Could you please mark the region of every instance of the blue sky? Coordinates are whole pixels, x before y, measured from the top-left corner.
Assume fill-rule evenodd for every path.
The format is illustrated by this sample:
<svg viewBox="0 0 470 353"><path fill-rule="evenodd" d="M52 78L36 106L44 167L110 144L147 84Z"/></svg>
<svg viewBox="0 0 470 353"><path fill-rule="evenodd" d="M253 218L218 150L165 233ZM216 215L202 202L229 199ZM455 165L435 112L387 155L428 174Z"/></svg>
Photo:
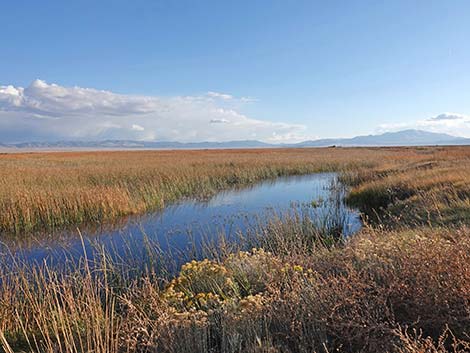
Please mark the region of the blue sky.
<svg viewBox="0 0 470 353"><path fill-rule="evenodd" d="M442 1L220 1L17 1L3 2L0 6L0 24L0 141L117 138L193 140L258 139L269 141L292 141L321 137L342 137L415 127L470 137L470 20L470 2L462 0Z"/></svg>

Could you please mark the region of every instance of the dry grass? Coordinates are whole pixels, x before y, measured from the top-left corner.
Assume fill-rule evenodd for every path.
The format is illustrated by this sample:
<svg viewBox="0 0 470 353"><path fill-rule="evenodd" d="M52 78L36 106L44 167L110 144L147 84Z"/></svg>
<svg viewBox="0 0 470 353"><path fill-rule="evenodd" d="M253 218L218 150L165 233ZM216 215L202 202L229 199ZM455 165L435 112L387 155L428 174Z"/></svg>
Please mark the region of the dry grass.
<svg viewBox="0 0 470 353"><path fill-rule="evenodd" d="M77 203L83 189L94 195L107 181L109 190L97 198L126 189L133 203L158 186L159 197L166 195L165 201L192 195L204 196L232 184L237 185L280 174L302 173L318 170L341 170L345 181L354 187L349 199L376 221L347 242L338 242L307 222L301 214L275 219L267 226L254 229L237 243L209 250L212 259L187 263L176 278L161 277L163 272L149 266L140 274L100 253L93 258L102 259L92 265L85 257L77 267L60 270L39 266L34 267L18 264L0 266L0 346L6 352L231 352L409 352L465 352L470 350L470 246L468 214L470 148L422 148L167 152L122 152L116 153L7 155L0 160L11 170L24 168L13 178L2 169L2 195L11 192L14 198L3 198L4 206L16 200L19 186L28 185L26 196L34 198L41 186L51 194L42 201L44 210L66 194L66 181L71 182L77 194L60 202ZM29 200L17 214L41 205ZM69 222L75 220L74 212L84 204L61 216ZM159 206L150 202L135 212ZM86 207L102 207L94 198ZM106 220L104 210L98 221ZM41 213L28 211L40 218ZM57 170L68 171L59 176Z"/></svg>
<svg viewBox="0 0 470 353"><path fill-rule="evenodd" d="M204 197L224 188L248 184L265 179L286 175L335 170L346 168L364 168L376 164L378 160L394 154L386 151L378 153L372 150L337 151L333 149L299 150L279 150L206 151L101 152L5 154L0 155L0 232L17 234L60 227L111 221L121 216L161 208L166 204L181 198L193 196Z"/></svg>
<svg viewBox="0 0 470 353"><path fill-rule="evenodd" d="M195 151L105 152L4 154L0 158L0 233L23 234L28 232L94 223L108 222L122 216L159 208L178 199L191 196L204 197L224 188L249 184L258 181L283 175L301 174L323 171L349 171L348 181L358 185L350 200L364 207L369 216L375 215L372 209L387 208L390 204L409 199L388 210L396 216L403 214L410 216L409 208L431 209L433 214L415 214L409 222L418 220L422 223L429 219L449 221L467 214L469 204L467 189L470 162L470 147L430 147L429 148L293 149ZM426 207L419 206L424 202Z"/></svg>
<svg viewBox="0 0 470 353"><path fill-rule="evenodd" d="M13 271L3 269L0 299L0 330L13 351L58 352L331 352L445 352L455 346L458 352L464 352L469 345L470 309L470 240L467 228L457 230L431 230L386 232L368 229L342 246L318 247L314 253L308 253L304 247L295 245L289 253L272 245L270 253L263 249L222 254L220 260L194 261L183 266L179 275L161 285L152 271L144 273L137 279L122 282L126 275L120 267L104 259L90 269L84 260L79 267L64 273L45 268L17 268ZM279 231L270 237L284 237L283 227L270 227Z"/></svg>
<svg viewBox="0 0 470 353"><path fill-rule="evenodd" d="M401 225L411 226L436 225L447 226L451 225L468 224L470 220L470 148L466 147L441 147L439 148L423 148L415 151L429 157L425 159L409 160L405 163L392 165L384 164L377 168L366 170L355 171L345 176L347 182L355 186L348 198L351 204L359 207L368 216L370 220L381 224L394 226Z"/></svg>

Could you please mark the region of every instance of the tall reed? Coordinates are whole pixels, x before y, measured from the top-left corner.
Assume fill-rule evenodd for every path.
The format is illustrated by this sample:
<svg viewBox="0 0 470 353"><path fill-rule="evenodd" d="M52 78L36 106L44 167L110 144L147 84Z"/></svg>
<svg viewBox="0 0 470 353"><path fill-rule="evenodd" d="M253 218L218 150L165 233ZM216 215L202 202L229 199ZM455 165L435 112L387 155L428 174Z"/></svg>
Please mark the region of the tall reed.
<svg viewBox="0 0 470 353"><path fill-rule="evenodd" d="M58 270L45 265L29 266L17 262L9 267L1 266L0 307L0 339L4 351L67 352L316 352L344 351L349 352L417 352L420 347L443 352L455 343L462 353L468 345L470 274L470 243L467 229L428 229L386 232L370 228L348 240L333 244L323 241L330 237L311 224L305 226L304 217L290 213L259 227L249 236L209 249L201 255L210 259L187 262L176 277L168 276L169 271L161 271L160 258L147 259L147 266L140 266L137 273L132 259L126 264L96 246L93 261L85 255L77 265ZM158 244L150 243L154 256L159 257ZM256 249L244 250L256 245Z"/></svg>
<svg viewBox="0 0 470 353"><path fill-rule="evenodd" d="M29 232L81 225L85 223L100 223L112 221L124 215L144 212L148 210L161 208L166 204L185 197L206 197L224 188L246 185L265 179L284 175L301 174L324 171L333 171L367 169L384 165L401 165L407 161L423 160L429 156L405 151L370 149L278 149L274 150L172 151L90 152L3 154L0 158L0 232L24 235Z"/></svg>

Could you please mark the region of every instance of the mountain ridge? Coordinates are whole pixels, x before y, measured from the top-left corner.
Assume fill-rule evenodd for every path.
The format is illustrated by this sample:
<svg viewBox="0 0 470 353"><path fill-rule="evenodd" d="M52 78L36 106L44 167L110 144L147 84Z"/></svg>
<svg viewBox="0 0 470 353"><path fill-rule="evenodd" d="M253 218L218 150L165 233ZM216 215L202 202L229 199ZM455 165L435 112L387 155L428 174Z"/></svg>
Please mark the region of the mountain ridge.
<svg viewBox="0 0 470 353"><path fill-rule="evenodd" d="M318 147L328 145L355 146L406 146L444 144L452 144L460 140L465 140L461 142L470 143L470 139L461 138L443 133L435 133L421 130L411 129L407 129L396 132L386 132L381 134L371 135L363 135L350 138L326 139L311 140L298 143L299 146L312 147Z"/></svg>
<svg viewBox="0 0 470 353"><path fill-rule="evenodd" d="M458 137L443 133L437 133L413 129L408 129L400 131L357 136L350 138L332 138L302 141L303 142L286 144L280 143L276 144L263 142L255 140L239 140L220 142L212 142L208 141L200 142L157 141L118 140L84 141L29 142L9 143L0 143L0 148L7 149L39 149L151 149L224 149L263 148L279 148L326 147L330 146L347 147L414 146L439 145L470 145L470 138L466 138Z"/></svg>

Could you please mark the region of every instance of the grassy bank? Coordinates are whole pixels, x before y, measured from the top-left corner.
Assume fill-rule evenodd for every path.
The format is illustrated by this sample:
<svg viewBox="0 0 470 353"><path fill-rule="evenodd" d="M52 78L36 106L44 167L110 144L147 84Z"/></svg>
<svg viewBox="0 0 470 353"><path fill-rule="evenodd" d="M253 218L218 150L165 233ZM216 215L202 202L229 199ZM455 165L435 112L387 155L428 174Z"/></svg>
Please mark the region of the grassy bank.
<svg viewBox="0 0 470 353"><path fill-rule="evenodd" d="M166 204L185 197L205 197L225 188L250 184L265 179L283 175L302 174L323 171L350 171L351 181L359 186L353 195L358 203L380 207L389 202L408 194L415 194L417 190L445 184L450 188L467 183L469 148L428 148L348 149L325 149L220 150L216 151L149 151L5 154L0 156L0 232L23 235L28 232L111 221L123 216L160 208ZM444 202L455 192L459 198L462 190L456 189L445 193ZM455 205L464 211L467 204ZM394 188L390 193L390 183ZM454 209L454 203L448 207ZM376 195L372 201L372 194Z"/></svg>
<svg viewBox="0 0 470 353"><path fill-rule="evenodd" d="M0 159L0 232L23 235L27 232L111 221L125 215L140 213L153 209L161 208L166 204L185 197L205 197L225 188L250 184L264 179L287 175L336 170L344 168L365 168L378 162L377 153L368 150L343 152L325 149L321 150L282 150L196 151L110 152L3 154ZM380 154L385 157L388 153L384 152Z"/></svg>
<svg viewBox="0 0 470 353"><path fill-rule="evenodd" d="M369 169L356 170L344 175L346 183L352 185L353 189L348 198L349 203L353 206L359 207L366 215L371 222L392 227L453 226L469 224L470 220L470 149L466 147L437 147L435 148L425 148L414 150L428 155L428 158L392 165L382 165Z"/></svg>
<svg viewBox="0 0 470 353"><path fill-rule="evenodd" d="M467 334L470 326L470 240L467 229L428 229L388 232L368 229L344 244L325 245L323 235L311 227L304 227L301 217L275 221L246 242L261 247L242 252L243 245L218 247L218 259L188 262L176 278L163 278L150 267L136 276L126 265L110 261L103 253L97 263L89 264L84 261L77 268L59 272L45 267L30 268L19 265L12 269L2 268L0 294L0 337L6 352L207 352L450 352L464 352L470 348Z"/></svg>
<svg viewBox="0 0 470 353"><path fill-rule="evenodd" d="M470 350L470 246L468 214L470 187L467 179L470 157L470 147L435 148L345 149L171 152L120 152L116 153L12 155L2 156L2 164L24 168L1 189L9 191L6 185L29 185L28 194L32 198L41 188L72 180L78 191L108 182L110 191L124 184L139 199L151 180L159 180L175 198L193 195L203 196L231 185L239 185L274 175L326 170L341 170L344 182L352 186L349 202L362 209L372 223L348 241L338 240L312 224L302 212L271 220L268 225L252 229L236 243L221 242L206 250L207 260L188 262L173 279L161 267L158 244L148 244L154 251L146 266L136 269L132 262L113 260L98 248L93 264L84 257L76 267L60 271L41 265L32 267L18 263L0 266L0 345L5 352L246 352L294 353L313 352L465 352ZM50 203L64 195L65 186L50 189ZM26 202L24 210L40 204ZM58 175L53 169L70 171ZM51 175L41 180L38 175Z"/></svg>

